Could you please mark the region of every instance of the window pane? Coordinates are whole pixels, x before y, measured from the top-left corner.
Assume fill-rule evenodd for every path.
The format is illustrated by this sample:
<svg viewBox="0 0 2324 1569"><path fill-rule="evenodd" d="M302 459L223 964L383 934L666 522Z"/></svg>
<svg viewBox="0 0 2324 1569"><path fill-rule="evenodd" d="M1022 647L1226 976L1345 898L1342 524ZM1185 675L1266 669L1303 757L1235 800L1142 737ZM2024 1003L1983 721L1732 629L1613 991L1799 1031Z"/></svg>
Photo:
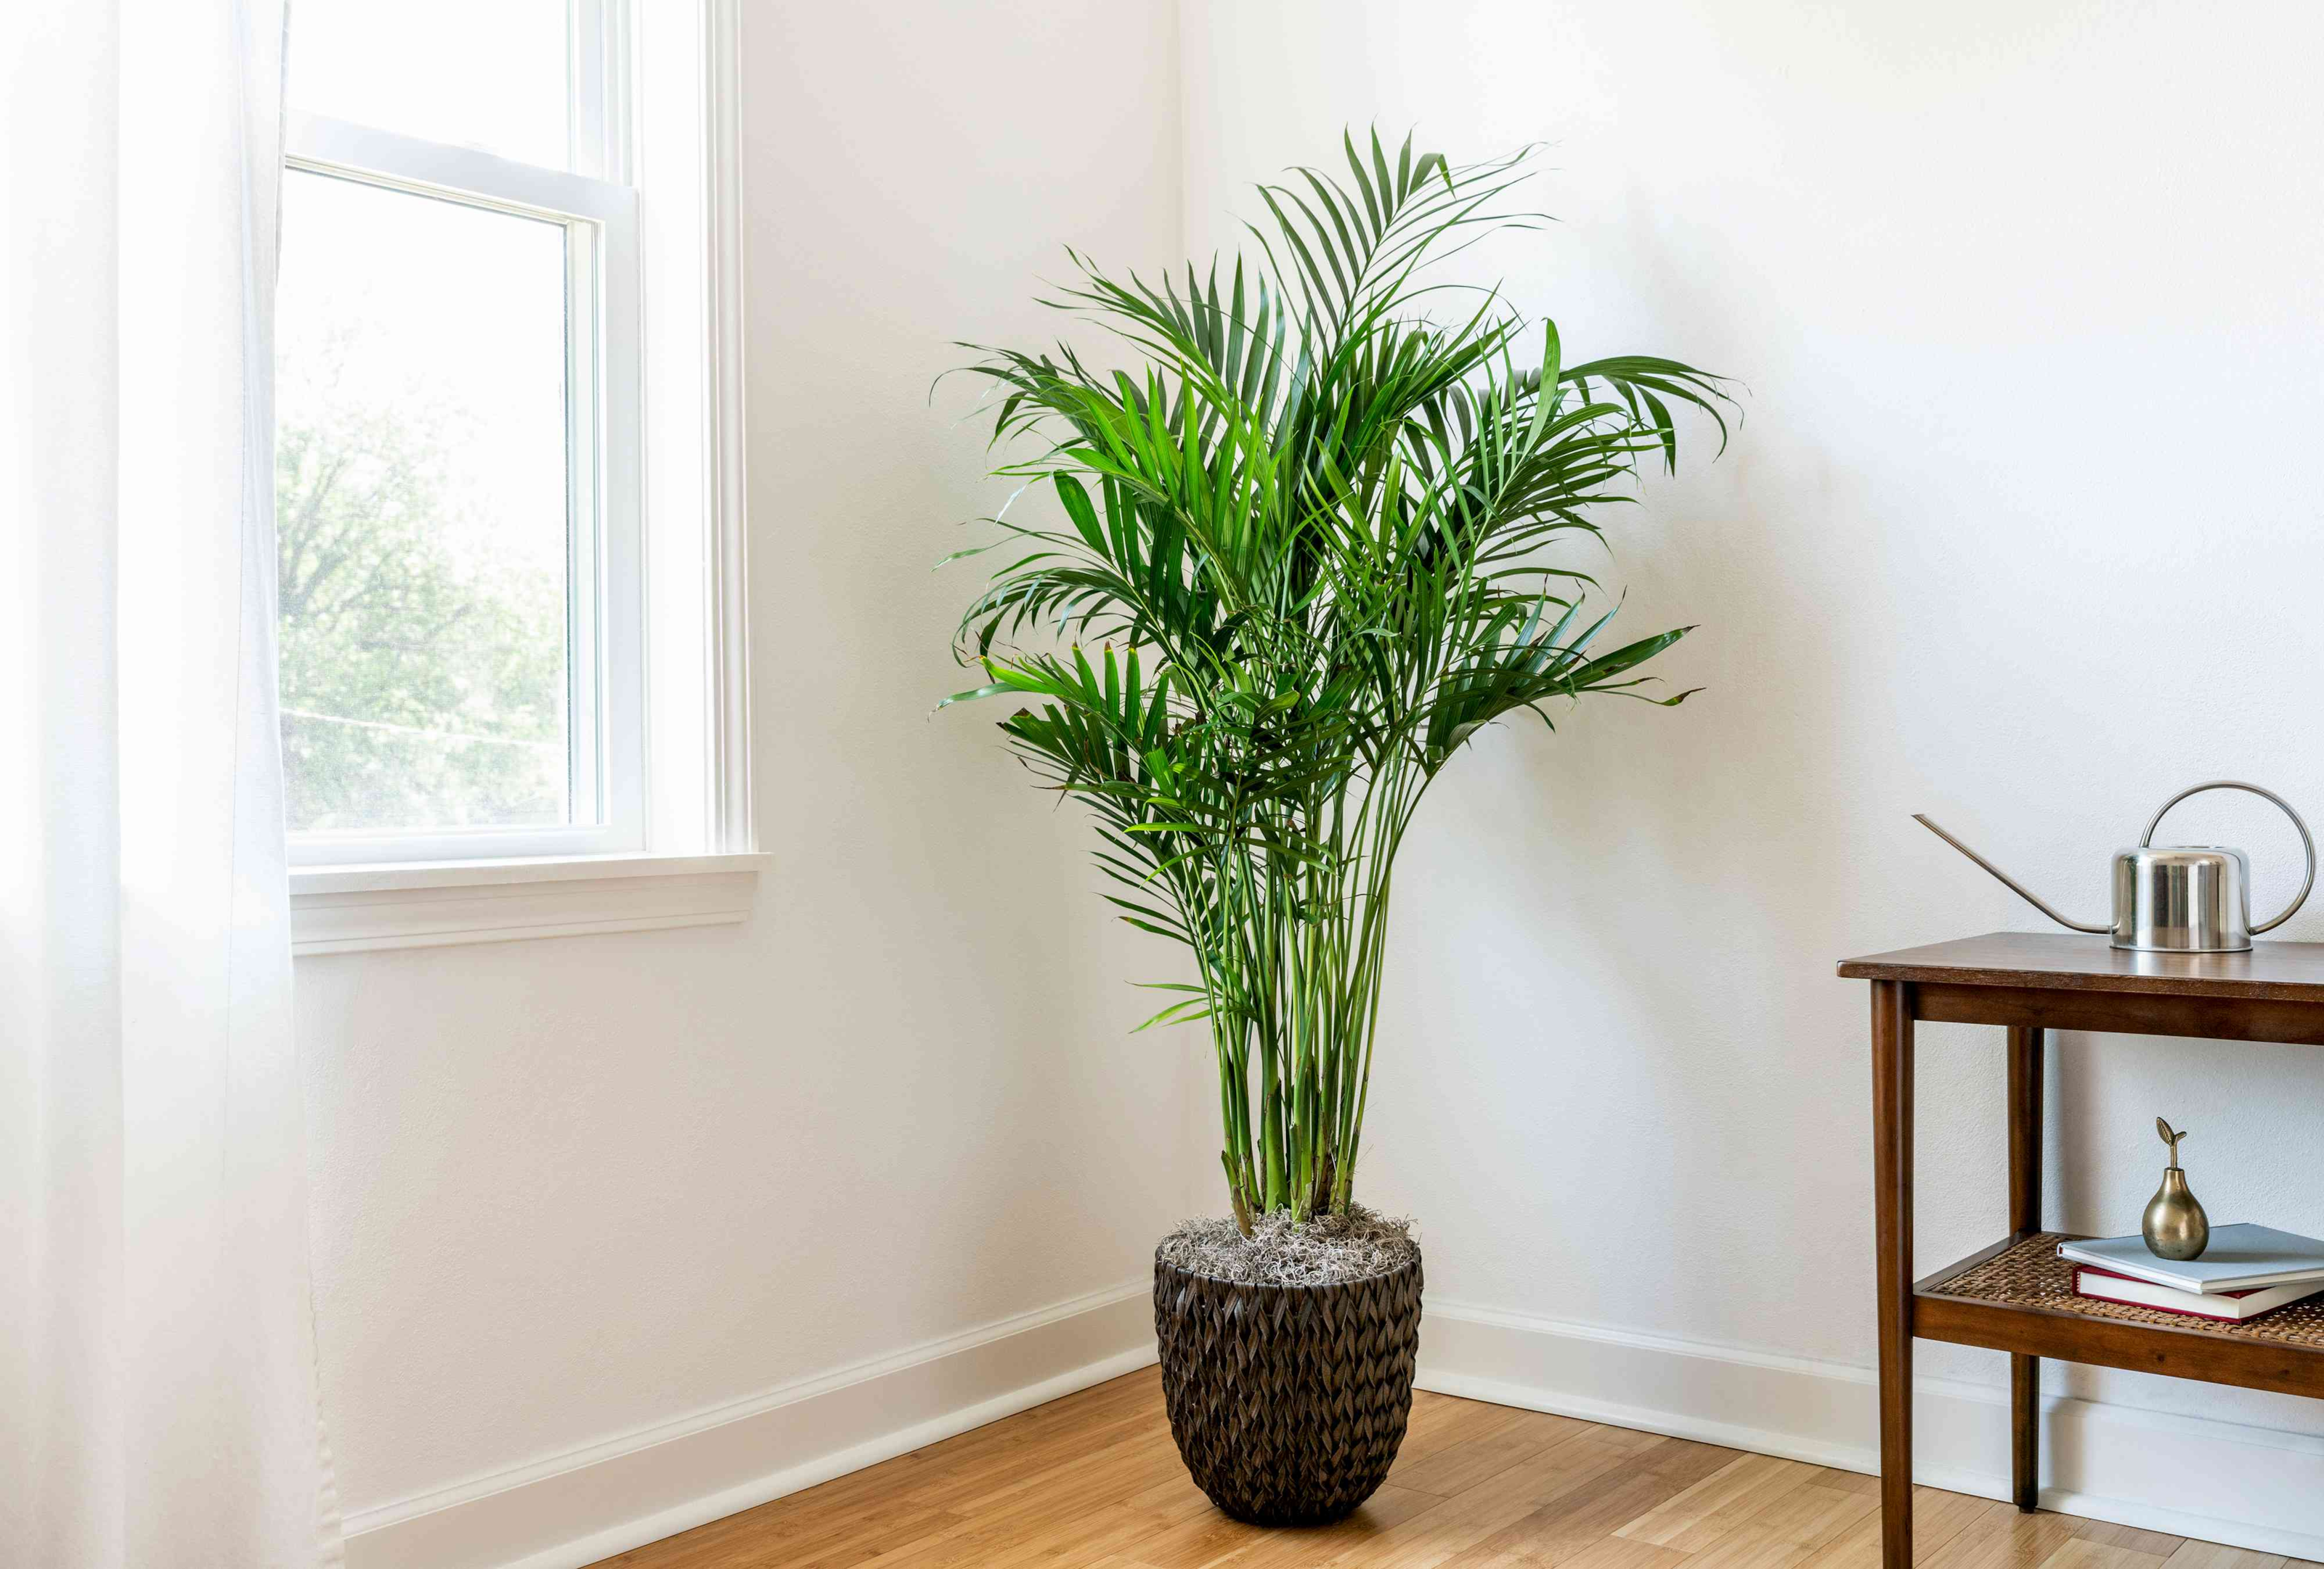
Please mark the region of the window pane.
<svg viewBox="0 0 2324 1569"><path fill-rule="evenodd" d="M285 174L277 363L281 696L290 827L294 831L397 832L452 826L558 825L571 820L567 650L567 231L563 226L295 170Z"/></svg>
<svg viewBox="0 0 2324 1569"><path fill-rule="evenodd" d="M565 0L297 0L290 12L286 99L295 108L434 141L477 146L521 162L564 169L569 165L567 13Z"/></svg>

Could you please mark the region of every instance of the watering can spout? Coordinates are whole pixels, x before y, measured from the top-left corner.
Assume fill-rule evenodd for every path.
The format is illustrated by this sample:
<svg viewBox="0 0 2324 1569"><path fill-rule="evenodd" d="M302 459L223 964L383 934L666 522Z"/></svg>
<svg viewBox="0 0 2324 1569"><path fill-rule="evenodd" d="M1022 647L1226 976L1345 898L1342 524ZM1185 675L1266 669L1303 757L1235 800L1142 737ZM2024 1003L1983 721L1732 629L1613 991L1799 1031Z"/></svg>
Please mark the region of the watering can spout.
<svg viewBox="0 0 2324 1569"><path fill-rule="evenodd" d="M1928 829L2053 921L2074 931L2097 935L2110 935L2115 928L2109 924L2089 924L2076 922L2060 913L2006 873L1924 815L1916 813L1913 818Z"/></svg>

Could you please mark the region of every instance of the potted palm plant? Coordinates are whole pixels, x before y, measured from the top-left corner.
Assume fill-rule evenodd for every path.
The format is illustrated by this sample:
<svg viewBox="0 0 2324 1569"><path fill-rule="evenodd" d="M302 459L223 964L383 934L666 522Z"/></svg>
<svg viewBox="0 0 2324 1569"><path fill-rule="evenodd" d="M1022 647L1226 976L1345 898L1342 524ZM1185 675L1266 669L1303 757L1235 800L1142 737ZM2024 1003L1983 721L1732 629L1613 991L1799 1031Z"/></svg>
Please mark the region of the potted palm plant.
<svg viewBox="0 0 2324 1569"><path fill-rule="evenodd" d="M1676 465L1676 404L1703 410L1726 437L1719 379L1668 359L1629 356L1565 365L1554 324L1526 320L1497 293L1430 282L1426 264L1492 228L1530 226L1499 208L1527 153L1463 166L1372 138L1337 174L1303 168L1261 188L1256 258L1156 282L1111 276L1076 254L1077 279L1053 299L1130 345L1138 370L1100 370L1075 350L987 350L995 443L1020 453L995 472L1053 494L1062 518L1050 525L997 518L1003 561L963 617L955 650L985 680L947 700L1008 699L1004 735L1038 776L1092 808L1121 918L1184 949L1192 978L1155 983L1181 995L1148 1024L1205 1021L1217 1064L1227 1220L1190 1223L1157 1251L1156 1318L1173 1430L1195 1480L1224 1511L1259 1523L1316 1523L1353 1510L1386 1476L1408 1416L1422 1282L1417 1245L1354 1202L1398 849L1428 786L1482 725L1596 693L1643 697L1641 666L1684 635L1683 627L1599 651L1612 609L1587 609L1596 585L1554 547L1600 532L1592 512L1619 500L1642 457Z"/></svg>

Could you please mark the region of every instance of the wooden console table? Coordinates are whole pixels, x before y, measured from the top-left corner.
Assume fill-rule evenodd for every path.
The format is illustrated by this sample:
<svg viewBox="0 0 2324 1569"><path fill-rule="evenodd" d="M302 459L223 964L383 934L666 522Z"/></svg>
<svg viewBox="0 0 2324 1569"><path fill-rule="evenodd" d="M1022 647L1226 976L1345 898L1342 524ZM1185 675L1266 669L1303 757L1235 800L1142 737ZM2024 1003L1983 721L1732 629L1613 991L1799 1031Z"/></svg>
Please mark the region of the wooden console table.
<svg viewBox="0 0 2324 1569"><path fill-rule="evenodd" d="M1840 976L1870 981L1884 1569L1912 1569L1912 1346L1915 1336L2010 1352L2014 1495L2020 1509L2034 1509L2038 1458L2038 1366L2042 1357L2324 1398L2324 1303L2294 1304L2246 1325L2209 1325L2182 1316L2076 1298L2054 1250L2059 1236L2040 1230L2044 1029L2063 1029L2324 1045L2324 943L2260 943L2245 955L2141 954L2115 950L2096 936L2002 933L1842 961ZM1980 1251L1917 1282L1913 1278L1914 1025L1916 1020L2006 1027L2009 1234Z"/></svg>

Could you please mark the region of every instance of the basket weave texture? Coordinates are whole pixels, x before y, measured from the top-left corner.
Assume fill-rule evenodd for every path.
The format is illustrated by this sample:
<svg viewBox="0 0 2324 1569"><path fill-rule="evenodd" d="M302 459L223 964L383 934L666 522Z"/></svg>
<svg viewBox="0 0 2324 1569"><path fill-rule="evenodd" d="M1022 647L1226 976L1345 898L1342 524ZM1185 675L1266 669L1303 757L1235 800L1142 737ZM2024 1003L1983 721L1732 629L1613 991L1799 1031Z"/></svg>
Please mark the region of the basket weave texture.
<svg viewBox="0 0 2324 1569"><path fill-rule="evenodd" d="M1323 1286L1295 1287L1240 1284L1188 1273L1157 1258L1154 1301L1163 1386L1172 1433L1194 1481L1219 1509L1236 1518L1260 1525L1313 1525L1342 1518L1360 1505L1385 1480L1406 1432L1411 1400L1424 1282L1419 1259L1377 1277Z"/></svg>
<svg viewBox="0 0 2324 1569"><path fill-rule="evenodd" d="M1936 1295L2051 1309L2081 1315L2324 1350L2324 1296L2307 1297L2239 1324L2213 1321L2175 1313L2078 1296L2073 1289L2074 1265L2056 1256L2060 1241L2081 1240L2066 1233L2042 1233L2019 1243L1932 1288Z"/></svg>

